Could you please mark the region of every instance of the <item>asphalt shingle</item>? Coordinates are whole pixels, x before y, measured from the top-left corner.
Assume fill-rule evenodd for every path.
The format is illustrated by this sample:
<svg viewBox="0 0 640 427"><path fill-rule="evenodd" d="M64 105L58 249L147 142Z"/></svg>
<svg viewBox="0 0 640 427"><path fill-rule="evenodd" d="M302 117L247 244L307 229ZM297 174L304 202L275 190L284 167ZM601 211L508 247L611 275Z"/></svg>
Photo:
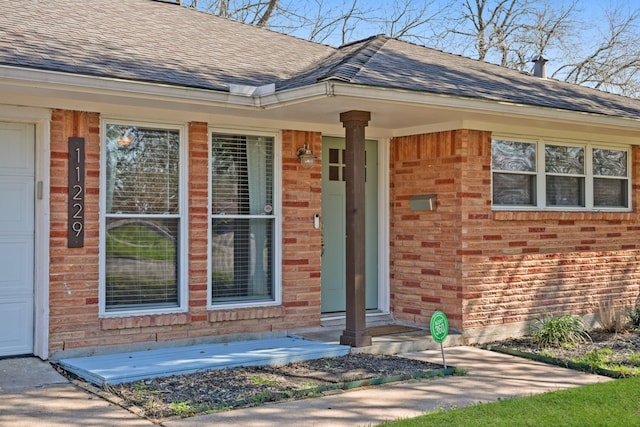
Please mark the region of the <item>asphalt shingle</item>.
<svg viewBox="0 0 640 427"><path fill-rule="evenodd" d="M450 54L383 36L376 36L338 49L221 18L175 5L152 0L3 0L0 16L0 64L14 66L151 82L227 92L230 84L259 85L275 83L277 90L293 89L328 80L333 80L360 85L528 105L636 119L640 119L640 101L550 79L543 79L495 65Z"/></svg>

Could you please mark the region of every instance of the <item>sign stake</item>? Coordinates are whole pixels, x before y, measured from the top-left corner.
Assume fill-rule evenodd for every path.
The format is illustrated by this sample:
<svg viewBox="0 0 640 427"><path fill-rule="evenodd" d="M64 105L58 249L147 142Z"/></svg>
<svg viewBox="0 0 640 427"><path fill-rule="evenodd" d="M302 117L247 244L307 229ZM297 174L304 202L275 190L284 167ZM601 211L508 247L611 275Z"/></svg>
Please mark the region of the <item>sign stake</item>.
<svg viewBox="0 0 640 427"><path fill-rule="evenodd" d="M448 335L449 329L448 321L447 317L443 311L436 310L432 316L430 322L430 330L432 337L434 341L440 344L444 368L447 368L444 350L443 346L443 342Z"/></svg>

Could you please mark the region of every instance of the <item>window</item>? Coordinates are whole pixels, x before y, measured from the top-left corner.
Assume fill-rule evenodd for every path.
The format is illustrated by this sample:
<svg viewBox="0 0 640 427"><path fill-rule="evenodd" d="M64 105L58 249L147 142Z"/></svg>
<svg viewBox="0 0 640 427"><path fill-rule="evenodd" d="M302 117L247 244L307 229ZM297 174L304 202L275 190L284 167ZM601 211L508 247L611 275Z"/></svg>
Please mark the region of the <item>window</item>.
<svg viewBox="0 0 640 427"><path fill-rule="evenodd" d="M180 130L121 124L107 124L105 128L105 164L103 240L103 305L105 313L146 310L164 310L181 306L181 271L180 267L182 230L182 198L180 190L181 136Z"/></svg>
<svg viewBox="0 0 640 427"><path fill-rule="evenodd" d="M259 303L275 300L274 240L277 214L274 208L274 138L269 136L212 133L211 148L211 301L213 305Z"/></svg>
<svg viewBox="0 0 640 427"><path fill-rule="evenodd" d="M594 144L571 144L556 142L540 142L493 139L492 144L492 195L494 207L562 209L577 210L618 210L630 208L629 191L630 182L629 171L629 150L625 148L602 147Z"/></svg>

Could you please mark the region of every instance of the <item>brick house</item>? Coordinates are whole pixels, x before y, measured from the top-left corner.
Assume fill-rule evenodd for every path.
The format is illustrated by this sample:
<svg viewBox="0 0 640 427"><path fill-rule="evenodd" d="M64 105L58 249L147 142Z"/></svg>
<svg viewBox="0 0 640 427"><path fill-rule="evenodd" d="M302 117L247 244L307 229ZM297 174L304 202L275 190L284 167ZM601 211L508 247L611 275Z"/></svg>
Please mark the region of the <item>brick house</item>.
<svg viewBox="0 0 640 427"><path fill-rule="evenodd" d="M362 286L355 291L364 304L356 313L424 326L436 308L446 311L451 326L472 343L523 333L529 320L545 313L574 313L593 317L601 305L637 305L640 288L640 226L637 213L640 188L640 101L526 74L380 36L338 48L316 44L154 0L121 0L110 10L102 0L7 1L0 22L0 355L34 354L43 358L195 342L257 337L321 325L322 320L349 316L347 257L361 254ZM361 171L364 196L356 207L365 213L361 246L346 249L344 229L354 222L346 218L345 174ZM351 113L361 116L358 122L363 169L345 162ZM300 162L307 148L316 159L309 167Z"/></svg>

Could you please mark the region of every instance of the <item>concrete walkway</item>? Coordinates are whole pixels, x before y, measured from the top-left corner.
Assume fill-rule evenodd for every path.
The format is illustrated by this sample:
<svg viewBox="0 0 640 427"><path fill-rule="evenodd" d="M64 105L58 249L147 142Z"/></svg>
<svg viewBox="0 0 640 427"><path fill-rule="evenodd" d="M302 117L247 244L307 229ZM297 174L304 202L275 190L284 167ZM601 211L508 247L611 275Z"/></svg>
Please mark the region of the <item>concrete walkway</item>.
<svg viewBox="0 0 640 427"><path fill-rule="evenodd" d="M185 419L176 418L164 421L163 426L170 427L215 426L279 426L283 425L328 426L368 426L395 419L417 416L425 412L442 408L463 407L480 402L487 402L518 396L523 396L611 380L608 378L582 373L470 347L454 347L445 349L447 364L465 370L468 375L421 381L413 381L336 393L318 398L284 402ZM0 426L151 426L151 423L80 389L67 382L43 362L33 359L0 360ZM442 363L440 351L427 350L403 355L437 363ZM41 381L22 379L21 373L33 372ZM35 373L39 369L43 374Z"/></svg>
<svg viewBox="0 0 640 427"><path fill-rule="evenodd" d="M112 404L71 384L68 380L52 368L50 364L32 357L0 360L0 426L23 427L68 427L72 426L103 427L111 426L136 427L149 427L153 424L118 406Z"/></svg>

